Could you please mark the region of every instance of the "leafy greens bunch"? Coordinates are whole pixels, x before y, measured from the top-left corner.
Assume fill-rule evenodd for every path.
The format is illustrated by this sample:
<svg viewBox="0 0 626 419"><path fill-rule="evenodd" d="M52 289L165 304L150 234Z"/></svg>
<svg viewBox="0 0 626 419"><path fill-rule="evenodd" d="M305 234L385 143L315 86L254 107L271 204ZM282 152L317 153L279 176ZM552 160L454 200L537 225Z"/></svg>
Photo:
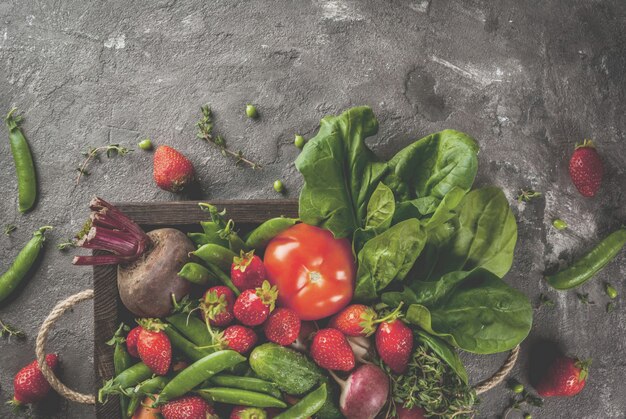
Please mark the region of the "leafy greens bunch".
<svg viewBox="0 0 626 419"><path fill-rule="evenodd" d="M512 349L528 335L532 322L532 307L527 297L504 282L502 278L511 268L517 236L517 225L503 192L494 187L471 190L477 170L478 147L475 140L462 132L447 130L429 135L409 145L387 161L380 160L365 144L365 139L377 133L378 123L370 107L355 107L338 116L322 118L318 134L308 142L295 162L305 180L300 197L300 218L304 222L329 229L335 236L352 238L353 249L358 265L354 299L364 302L382 301L393 308L404 301L406 321L432 336L437 336L448 345L478 354L490 354Z"/></svg>

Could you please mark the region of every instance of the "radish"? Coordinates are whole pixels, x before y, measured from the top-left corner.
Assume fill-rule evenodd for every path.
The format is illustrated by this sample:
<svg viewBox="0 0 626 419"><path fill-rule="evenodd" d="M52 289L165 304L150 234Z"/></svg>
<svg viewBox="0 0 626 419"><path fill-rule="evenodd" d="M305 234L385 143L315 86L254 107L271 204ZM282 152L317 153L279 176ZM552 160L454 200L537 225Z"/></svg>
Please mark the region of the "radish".
<svg viewBox="0 0 626 419"><path fill-rule="evenodd" d="M337 382L341 388L341 393L339 401L341 411L347 419L374 419L381 410L387 401L389 392L389 379L382 369L372 364L364 364L351 373L346 380L340 379L334 372L330 371L329 372Z"/></svg>
<svg viewBox="0 0 626 419"><path fill-rule="evenodd" d="M106 201L96 197L90 202L91 215L87 226L88 230L77 242L77 246L89 249L104 250L111 253L87 256L75 256L72 263L76 265L118 265L118 285L121 301L134 314L141 317L163 317L169 314L172 308L172 296L178 300L191 292L191 283L178 276L178 272L189 259L188 253L195 250L195 246L185 234L175 229L168 228L153 230L146 234L141 228L128 217Z"/></svg>

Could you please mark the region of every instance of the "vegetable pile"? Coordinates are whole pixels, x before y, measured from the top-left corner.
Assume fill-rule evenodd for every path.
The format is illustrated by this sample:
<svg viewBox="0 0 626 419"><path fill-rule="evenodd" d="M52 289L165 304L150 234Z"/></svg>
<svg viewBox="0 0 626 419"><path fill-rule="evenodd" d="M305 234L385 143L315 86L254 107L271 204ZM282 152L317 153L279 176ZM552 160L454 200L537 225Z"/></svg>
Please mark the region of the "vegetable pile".
<svg viewBox="0 0 626 419"><path fill-rule="evenodd" d="M123 417L147 417L159 412L166 419L184 417L279 418L472 417L477 401L457 349L485 355L510 350L526 337L532 324L532 309L528 298L501 280L511 267L518 229L503 192L496 188L471 189L477 168L477 145L471 137L448 129L416 141L387 161L379 160L364 143L366 138L377 133L378 124L370 108L358 106L338 116L323 118L318 134L304 145L295 165L305 178L300 200L300 220L279 217L267 221L246 235L240 236L233 221L211 204L199 204L211 219L201 223L202 232L185 234L169 228L145 233L127 217L98 197L91 203L92 219L78 245L111 253L75 257L75 264L119 264L118 283L123 304L138 318L134 329L122 325L110 343L115 346L115 376L99 390L100 403L112 395L120 395Z"/></svg>

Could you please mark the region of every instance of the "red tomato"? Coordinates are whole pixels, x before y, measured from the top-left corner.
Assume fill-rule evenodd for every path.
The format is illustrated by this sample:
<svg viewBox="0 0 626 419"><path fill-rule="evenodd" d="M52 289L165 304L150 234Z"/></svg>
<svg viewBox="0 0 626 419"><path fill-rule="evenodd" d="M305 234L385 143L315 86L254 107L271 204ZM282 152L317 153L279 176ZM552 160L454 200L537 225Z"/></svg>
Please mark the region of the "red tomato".
<svg viewBox="0 0 626 419"><path fill-rule="evenodd" d="M279 290L278 303L295 311L302 320L316 320L333 315L346 306L352 300L355 278L355 264L349 239L335 239L330 231L305 224L297 224L272 239L266 249L264 261L268 279Z"/></svg>

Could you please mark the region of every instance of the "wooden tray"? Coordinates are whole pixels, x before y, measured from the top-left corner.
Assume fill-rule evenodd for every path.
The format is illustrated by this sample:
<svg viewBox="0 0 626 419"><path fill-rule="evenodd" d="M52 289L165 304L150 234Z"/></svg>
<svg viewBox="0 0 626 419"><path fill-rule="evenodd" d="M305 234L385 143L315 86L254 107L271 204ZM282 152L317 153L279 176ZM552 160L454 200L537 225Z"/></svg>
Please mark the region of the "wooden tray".
<svg viewBox="0 0 626 419"><path fill-rule="evenodd" d="M117 266L95 266L93 270L94 280L94 362L96 381L98 387L106 380L113 376L113 347L105 344L113 334L122 320L132 319L131 315L120 302L117 284ZM198 207L198 201L137 203L120 203L114 204L147 231L155 228L172 227L188 232L200 230L199 222L209 219L209 215ZM270 218L281 216L298 217L298 200L225 200L210 202L220 209L226 209L228 218L232 218L236 222L237 228L244 232ZM106 404L96 404L96 417L102 419L120 418L119 404L117 398L112 397Z"/></svg>

